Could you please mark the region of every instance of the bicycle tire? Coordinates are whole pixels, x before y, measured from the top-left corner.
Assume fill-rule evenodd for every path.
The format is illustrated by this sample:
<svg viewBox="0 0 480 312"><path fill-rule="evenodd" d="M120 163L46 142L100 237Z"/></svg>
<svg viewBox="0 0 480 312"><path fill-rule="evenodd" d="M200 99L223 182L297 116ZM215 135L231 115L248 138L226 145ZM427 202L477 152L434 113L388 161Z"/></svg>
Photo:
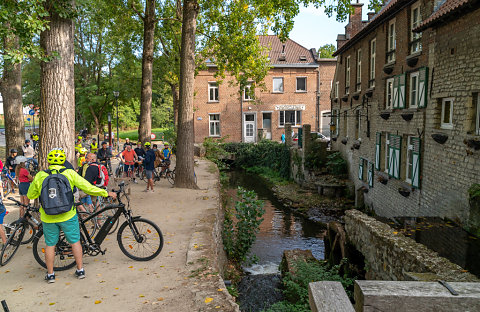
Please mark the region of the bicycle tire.
<svg viewBox="0 0 480 312"><path fill-rule="evenodd" d="M106 220L109 216L113 216L115 214L115 210L107 210L107 211L101 214L100 213L97 217L93 218L96 219L97 229L99 230L103 225ZM107 235L113 234L117 229L119 225L119 217L111 228ZM95 211L101 210L107 204L112 204L110 203L102 201L104 200L104 199L95 207Z"/></svg>
<svg viewBox="0 0 480 312"><path fill-rule="evenodd" d="M172 171L171 171L167 169L169 171L165 173L166 177L170 184L174 185L175 181L175 169Z"/></svg>
<svg viewBox="0 0 480 312"><path fill-rule="evenodd" d="M33 241L34 235L36 234L36 230L34 228L30 223L26 222L27 223L23 223L24 228L25 226L24 234L22 239L21 244L28 244ZM10 224L15 226L18 224L18 220L15 221Z"/></svg>
<svg viewBox="0 0 480 312"><path fill-rule="evenodd" d="M125 221L120 227L117 234L117 242L122 252L128 257L136 261L148 261L158 256L162 250L164 241L162 233L159 227L153 222L149 220L140 218L129 221ZM124 234L125 229L131 229L128 223L131 223L134 228L139 231L142 241L140 242L133 237L129 236L134 234L130 232ZM150 249L151 254L142 256L135 255L129 252L140 249L140 244L142 244L142 249L148 252L148 249ZM147 246L152 248L147 248L144 244L151 241L155 244ZM130 249L127 250L126 246ZM128 243L125 245L124 242ZM124 241L129 239L129 241Z"/></svg>
<svg viewBox="0 0 480 312"><path fill-rule="evenodd" d="M94 217L89 220L85 222L84 223L85 226L87 230L87 234L88 234L90 238L93 238L97 230L98 230L97 217ZM79 220L83 220L87 218L92 214L90 213L81 211L77 211L77 215L78 213Z"/></svg>
<svg viewBox="0 0 480 312"><path fill-rule="evenodd" d="M16 253L18 249L21 244L24 234L25 234L23 224L14 229L13 232L9 237L6 243L2 249L1 251L0 258L0 265L3 266L7 264L13 257ZM17 235L17 232L19 236L15 236Z"/></svg>
<svg viewBox="0 0 480 312"><path fill-rule="evenodd" d="M76 264L75 260L72 253L70 244L66 240L62 231L60 234L59 240L56 245L54 263L54 271L62 271L67 270L73 268ZM33 254L36 261L44 268L46 268L46 264L44 260L45 249L46 245L44 239L43 230L39 230L33 241Z"/></svg>

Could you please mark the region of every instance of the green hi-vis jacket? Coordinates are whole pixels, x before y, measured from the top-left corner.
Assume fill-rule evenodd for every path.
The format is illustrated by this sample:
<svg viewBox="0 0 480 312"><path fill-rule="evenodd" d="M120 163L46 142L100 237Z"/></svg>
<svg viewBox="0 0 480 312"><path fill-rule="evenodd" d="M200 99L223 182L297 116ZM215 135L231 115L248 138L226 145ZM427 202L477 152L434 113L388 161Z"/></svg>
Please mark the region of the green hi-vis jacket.
<svg viewBox="0 0 480 312"><path fill-rule="evenodd" d="M108 197L108 192L91 184L81 176L71 169L67 169L61 173L69 180L73 192L74 185L75 186L83 191L87 194L97 196ZM76 207L74 205L70 211L57 215L46 215L42 207L41 209L40 207L41 221L47 223L57 223L67 221L76 215ZM45 171L40 171L35 177L30 186L27 195L28 199L35 199L40 196L43 182L48 175ZM66 167L59 165L52 165L48 168L53 172L58 171Z"/></svg>

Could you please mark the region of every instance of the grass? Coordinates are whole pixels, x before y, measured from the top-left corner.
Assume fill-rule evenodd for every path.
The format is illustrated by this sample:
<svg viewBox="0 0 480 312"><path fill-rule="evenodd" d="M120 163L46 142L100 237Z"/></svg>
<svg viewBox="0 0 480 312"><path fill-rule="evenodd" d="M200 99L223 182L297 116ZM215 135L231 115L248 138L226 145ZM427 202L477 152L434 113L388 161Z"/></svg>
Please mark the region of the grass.
<svg viewBox="0 0 480 312"><path fill-rule="evenodd" d="M120 132L119 137L122 139L124 139L128 137L131 141L137 141L138 139L138 129L133 129L135 130L121 131ZM162 135L169 129L167 128L155 128L151 130L156 136L156 140L162 140Z"/></svg>

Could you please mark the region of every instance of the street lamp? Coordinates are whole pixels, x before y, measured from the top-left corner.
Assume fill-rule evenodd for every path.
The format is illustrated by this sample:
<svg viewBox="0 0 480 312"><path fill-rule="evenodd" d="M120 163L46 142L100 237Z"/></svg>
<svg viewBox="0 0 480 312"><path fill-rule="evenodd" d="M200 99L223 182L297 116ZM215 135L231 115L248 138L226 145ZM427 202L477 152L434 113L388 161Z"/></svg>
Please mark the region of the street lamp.
<svg viewBox="0 0 480 312"><path fill-rule="evenodd" d="M118 101L119 91L113 91L114 97L115 95L116 112L116 118L117 136L117 149L119 152L119 131L118 108Z"/></svg>
<svg viewBox="0 0 480 312"><path fill-rule="evenodd" d="M112 114L108 113L108 131L109 145L111 149L112 147L112 140L111 123L111 115Z"/></svg>

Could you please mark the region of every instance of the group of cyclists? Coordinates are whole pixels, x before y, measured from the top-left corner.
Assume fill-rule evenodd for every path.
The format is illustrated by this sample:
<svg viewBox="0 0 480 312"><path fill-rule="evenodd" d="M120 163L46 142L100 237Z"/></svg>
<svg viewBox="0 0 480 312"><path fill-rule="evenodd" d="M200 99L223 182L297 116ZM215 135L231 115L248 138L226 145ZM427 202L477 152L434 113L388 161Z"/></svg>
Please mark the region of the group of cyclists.
<svg viewBox="0 0 480 312"><path fill-rule="evenodd" d="M38 165L35 155L35 149L30 144L31 140L25 140L25 144L22 149L24 155L19 157L17 149L11 149L4 166L0 159L0 171L4 170L17 181L21 202L25 207L29 205L30 200L38 198L41 205L40 214L47 247L45 253L45 262L47 266L47 273L45 280L50 283L55 281L53 266L55 247L61 230L72 247L72 252L77 264L76 276L81 279L85 277L82 261L82 250L78 225L78 217L76 211L93 212L97 195L104 197L110 196L114 198L116 194L106 190L111 172L112 149L108 147L107 142L102 142L99 149L96 139L92 139L88 150L84 145L84 136L79 136L75 145L77 164L77 171L66 159L65 152L60 148L52 149L47 156L50 169L36 173L28 168L27 164ZM123 176L130 178L136 183L134 172L136 167L145 170L147 181L146 192L154 192L153 170L157 167L168 168L172 154L167 142L164 142L164 148L160 151L156 145L149 142L142 144L138 142L133 150L133 143L127 138L122 150L115 156L121 159L120 165L123 169ZM7 211L0 196L0 252L7 240L2 224ZM60 202L64 210L58 210L54 201ZM25 208L20 208L20 216L25 215ZM0 195L4 194L0 183ZM54 178L51 188L49 182ZM36 135L34 143L39 140ZM82 203L75 207L74 203Z"/></svg>

